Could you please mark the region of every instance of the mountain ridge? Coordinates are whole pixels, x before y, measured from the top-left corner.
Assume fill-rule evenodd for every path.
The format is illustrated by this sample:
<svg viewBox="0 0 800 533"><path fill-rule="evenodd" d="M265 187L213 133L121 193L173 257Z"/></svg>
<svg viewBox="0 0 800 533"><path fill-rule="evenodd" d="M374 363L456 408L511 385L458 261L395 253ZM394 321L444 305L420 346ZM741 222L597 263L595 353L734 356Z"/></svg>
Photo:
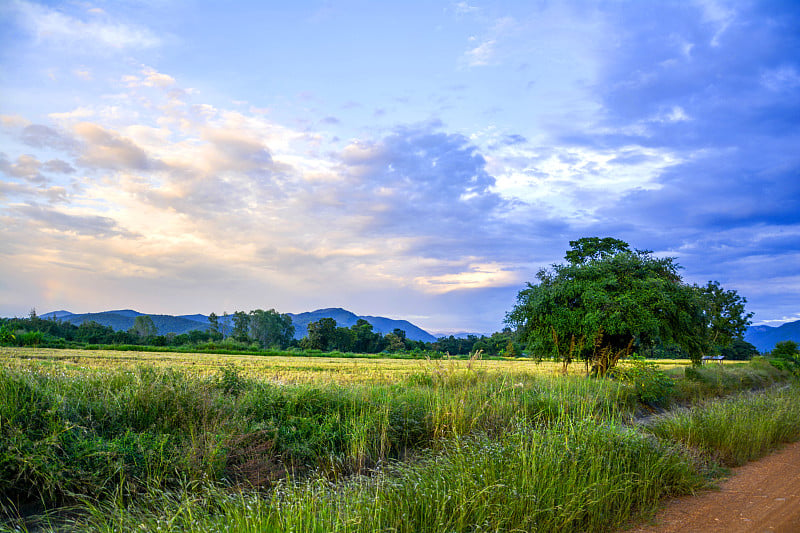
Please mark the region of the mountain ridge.
<svg viewBox="0 0 800 533"><path fill-rule="evenodd" d="M776 343L787 340L791 340L800 344L800 320L788 322L778 326L757 325L748 327L744 335L744 340L752 344L762 353L770 351L775 347Z"/></svg>
<svg viewBox="0 0 800 533"><path fill-rule="evenodd" d="M307 335L307 325L322 318L333 318L339 327L351 327L361 318L373 325L373 330L382 334L390 333L395 329L400 329L406 332L406 337L411 340L420 340L426 342L434 342L437 338L421 328L408 321L375 316L360 316L342 308L325 308L301 313L285 313L292 317L292 322L295 327L295 338L299 339ZM64 310L54 311L40 315L39 318L61 320L78 326L85 322L94 321L102 325L111 327L116 331L127 330L133 327L135 317L147 314L130 309L124 309L91 313L74 313ZM181 334L194 330L205 330L209 329L208 316L203 314L171 315L148 314L152 319L159 335L170 333ZM231 329L233 314L226 317L221 316L219 321Z"/></svg>

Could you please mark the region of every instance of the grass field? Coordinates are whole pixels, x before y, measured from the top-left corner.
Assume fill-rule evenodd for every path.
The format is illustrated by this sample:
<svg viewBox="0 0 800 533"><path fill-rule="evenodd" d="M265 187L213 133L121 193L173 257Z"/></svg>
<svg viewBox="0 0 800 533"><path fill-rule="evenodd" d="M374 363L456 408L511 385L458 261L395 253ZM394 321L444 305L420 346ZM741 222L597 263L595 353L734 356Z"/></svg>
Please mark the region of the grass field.
<svg viewBox="0 0 800 533"><path fill-rule="evenodd" d="M456 358L439 360L379 358L373 356L357 357L337 357L333 355L325 357L233 355L222 354L121 351L35 348L19 347L0 347L0 357L4 365L82 373L86 371L132 369L142 365L180 370L197 377L206 377L216 374L221 366L234 363L244 376L283 383L332 382L336 383L371 382L392 383L418 372L463 370L468 368L495 373L516 373L536 375L563 375L561 364L548 361L536 362L528 358L506 359L469 360ZM689 360L665 359L652 361L664 370L689 366ZM567 371L572 375L585 375L585 368L579 364L572 364ZM726 362L727 365L742 363Z"/></svg>
<svg viewBox="0 0 800 533"><path fill-rule="evenodd" d="M740 464L800 435L800 390L792 376L763 360L690 369L681 361L626 364L616 379L591 379L578 364L563 376L559 365L522 360L412 360L341 357L232 356L226 355L2 348L0 352L0 507L11 530L123 531L609 531L634 517L648 515L663 496L690 492L704 485L720 464ZM662 414L647 423L635 423L658 407ZM685 407L673 413L662 409L676 403Z"/></svg>

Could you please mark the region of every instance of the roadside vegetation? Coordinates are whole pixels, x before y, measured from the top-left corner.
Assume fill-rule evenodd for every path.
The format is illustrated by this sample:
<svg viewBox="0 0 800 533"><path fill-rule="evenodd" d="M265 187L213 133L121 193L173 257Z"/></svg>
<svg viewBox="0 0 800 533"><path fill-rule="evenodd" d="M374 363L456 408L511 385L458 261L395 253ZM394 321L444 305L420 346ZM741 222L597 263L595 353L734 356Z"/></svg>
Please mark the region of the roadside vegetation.
<svg viewBox="0 0 800 533"><path fill-rule="evenodd" d="M9 527L101 531L138 530L187 531L469 531L482 530L603 531L652 512L660 497L697 491L720 466L738 463L729 459L731 442L750 459L800 435L799 388L791 374L761 357L749 363L658 369L643 361L621 364L617 378L589 379L582 375L562 375L557 366L524 361L459 361L399 362L408 366L391 381L386 373L351 378L345 383L313 377L320 370L302 359L307 377L293 381L272 381L269 370L243 372L236 364L223 364L211 375L166 367L156 354L140 354L138 365L116 370L113 364L77 367L66 361L22 356L35 350L27 349L6 356L0 377L0 493ZM664 378L672 384L658 401L650 391L662 389ZM715 435L696 442L685 439L703 430ZM755 413L765 430L750 431ZM124 353L102 352L111 362ZM689 430L681 418L693 413ZM669 406L695 406L673 413ZM656 411L661 415L636 423Z"/></svg>

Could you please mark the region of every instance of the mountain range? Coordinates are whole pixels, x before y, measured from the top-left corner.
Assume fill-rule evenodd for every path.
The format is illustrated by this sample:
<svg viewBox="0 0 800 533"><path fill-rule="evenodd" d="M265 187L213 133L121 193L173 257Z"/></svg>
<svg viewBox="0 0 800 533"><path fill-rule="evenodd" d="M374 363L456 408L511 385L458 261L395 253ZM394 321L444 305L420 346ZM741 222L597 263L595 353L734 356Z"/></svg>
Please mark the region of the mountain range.
<svg viewBox="0 0 800 533"><path fill-rule="evenodd" d="M744 340L754 345L761 353L770 351L775 347L776 343L787 340L791 340L800 344L800 320L792 322L788 322L776 327L761 325L748 327L744 336Z"/></svg>
<svg viewBox="0 0 800 533"><path fill-rule="evenodd" d="M360 316L341 308L327 308L298 314L288 313L295 327L295 338L299 339L307 335L307 325L322 318L333 318L339 327L351 327L361 318L373 325L373 330L384 335L398 329L405 331L407 339L434 342L436 337L408 321L374 316ZM111 327L116 331L130 329L133 325L135 317L146 314L134 310L126 309L92 313L77 314L62 310L50 312L39 316L44 319L55 319L77 325L90 321L94 321L102 325ZM203 314L181 315L177 316L150 314L160 336L168 333L181 334L194 330L205 330L209 328L208 316ZM219 316L221 326L233 329L233 315Z"/></svg>

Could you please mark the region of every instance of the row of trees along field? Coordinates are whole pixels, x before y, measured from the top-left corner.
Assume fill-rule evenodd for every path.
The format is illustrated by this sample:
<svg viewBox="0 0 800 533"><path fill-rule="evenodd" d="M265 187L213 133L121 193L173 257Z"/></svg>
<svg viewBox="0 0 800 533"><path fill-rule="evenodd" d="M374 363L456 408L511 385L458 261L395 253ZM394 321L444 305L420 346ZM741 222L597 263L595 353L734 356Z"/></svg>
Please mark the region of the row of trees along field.
<svg viewBox="0 0 800 533"><path fill-rule="evenodd" d="M233 350L293 349L363 353L408 352L430 355L442 354L465 355L479 351L487 355L517 356L521 354L521 346L515 343L510 329L487 336L469 335L465 338L443 337L434 342L415 341L407 338L405 331L398 329L386 334L374 331L372 324L361 318L350 328L339 326L333 318L323 318L309 324L307 335L299 340L294 338L295 328L290 315L279 313L272 309L266 311L258 309L249 312L237 311L230 315L219 316L212 312L209 316L209 327L205 330L194 330L187 333L159 335L151 316L141 315L134 318L133 326L128 331L116 331L112 328L90 321L78 326L54 319L42 319L33 309L29 317L0 319L0 345L64 347L87 345L115 345L181 347Z"/></svg>
<svg viewBox="0 0 800 533"><path fill-rule="evenodd" d="M684 283L679 273L680 267L673 258L656 258L651 251L631 249L628 243L617 239L592 237L570 242L571 249L565 253L566 262L537 272L538 285L530 283L518 295L516 306L506 315L506 323L515 329L519 339L536 358L554 358L567 365L574 360L584 361L588 371L602 376L621 359L635 353L652 356L657 352L688 356L697 365L705 355L718 354L722 349L749 352L742 338L753 314L745 312L746 299L712 281L704 286Z"/></svg>

